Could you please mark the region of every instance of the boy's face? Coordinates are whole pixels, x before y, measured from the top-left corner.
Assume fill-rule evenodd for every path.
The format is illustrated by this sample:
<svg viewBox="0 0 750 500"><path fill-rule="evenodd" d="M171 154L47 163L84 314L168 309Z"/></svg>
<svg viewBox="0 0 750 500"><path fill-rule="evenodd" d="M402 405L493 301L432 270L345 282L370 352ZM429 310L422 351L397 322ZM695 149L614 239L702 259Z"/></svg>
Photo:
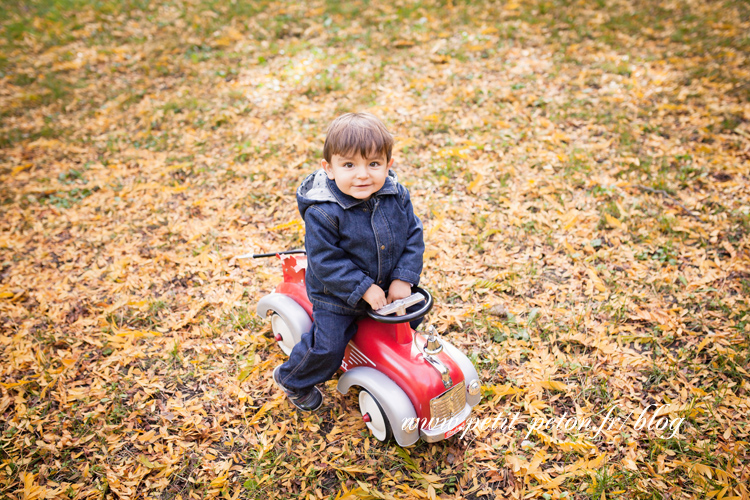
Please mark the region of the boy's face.
<svg viewBox="0 0 750 500"><path fill-rule="evenodd" d="M393 158L388 162L384 154L376 152L372 157L364 158L357 152L355 156L349 156L333 155L330 163L324 159L320 162L329 179L334 180L338 188L344 193L357 199L365 200L383 187L389 170L393 163Z"/></svg>

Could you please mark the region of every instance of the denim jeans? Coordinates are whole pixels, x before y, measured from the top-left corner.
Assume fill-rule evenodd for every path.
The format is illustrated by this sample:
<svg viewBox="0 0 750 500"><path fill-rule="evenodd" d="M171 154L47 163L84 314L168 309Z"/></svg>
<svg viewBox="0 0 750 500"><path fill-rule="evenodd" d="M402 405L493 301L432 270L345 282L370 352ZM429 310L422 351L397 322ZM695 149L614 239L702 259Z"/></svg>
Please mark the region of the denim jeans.
<svg viewBox="0 0 750 500"><path fill-rule="evenodd" d="M366 316L339 315L325 310L313 310L313 325L310 331L303 335L299 343L295 345L287 361L280 366L279 373L279 380L284 387L299 392L305 392L318 384L330 380L339 368L343 359L347 345L357 331L357 321ZM416 329L422 321L422 317L409 323L412 329ZM424 305L424 301L407 309L407 313L418 309Z"/></svg>

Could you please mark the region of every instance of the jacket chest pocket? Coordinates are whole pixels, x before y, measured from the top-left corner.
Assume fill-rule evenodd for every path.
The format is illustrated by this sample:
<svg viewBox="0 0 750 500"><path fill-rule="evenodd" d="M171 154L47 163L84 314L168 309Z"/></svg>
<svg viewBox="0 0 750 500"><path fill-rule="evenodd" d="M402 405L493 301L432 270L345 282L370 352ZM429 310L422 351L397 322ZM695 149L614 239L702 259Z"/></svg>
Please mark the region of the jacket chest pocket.
<svg viewBox="0 0 750 500"><path fill-rule="evenodd" d="M390 220L388 215L382 210L375 214L375 218L373 224L376 234L377 251L382 261L383 266L388 269L395 243L394 238L398 236L393 230L392 224L399 224L398 219Z"/></svg>

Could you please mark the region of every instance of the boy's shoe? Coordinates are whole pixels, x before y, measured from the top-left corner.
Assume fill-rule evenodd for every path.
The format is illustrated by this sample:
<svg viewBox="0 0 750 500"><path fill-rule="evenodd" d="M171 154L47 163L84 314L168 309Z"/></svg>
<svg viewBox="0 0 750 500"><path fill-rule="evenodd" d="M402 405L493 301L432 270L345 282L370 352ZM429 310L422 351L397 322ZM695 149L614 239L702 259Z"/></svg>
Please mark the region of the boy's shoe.
<svg viewBox="0 0 750 500"><path fill-rule="evenodd" d="M277 374L280 366L277 366L273 372L273 381L284 391L288 398L294 406L303 411L309 412L317 410L322 405L323 397L321 391L315 386L304 394L284 387L279 380Z"/></svg>

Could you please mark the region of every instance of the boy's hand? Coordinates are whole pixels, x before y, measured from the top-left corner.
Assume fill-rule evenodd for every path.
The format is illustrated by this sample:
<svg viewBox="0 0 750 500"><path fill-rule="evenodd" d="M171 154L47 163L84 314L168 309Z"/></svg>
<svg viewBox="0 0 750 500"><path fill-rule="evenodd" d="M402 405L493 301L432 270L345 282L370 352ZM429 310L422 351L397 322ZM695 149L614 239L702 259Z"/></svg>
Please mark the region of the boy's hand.
<svg viewBox="0 0 750 500"><path fill-rule="evenodd" d="M389 304L397 300L405 298L411 296L411 285L408 283L401 280L396 279L392 281L392 282L389 288L388 297L387 303Z"/></svg>
<svg viewBox="0 0 750 500"><path fill-rule="evenodd" d="M384 307L388 304L385 294L382 288L381 289L378 285L372 284L365 293L362 298L371 306L373 310L377 310Z"/></svg>

